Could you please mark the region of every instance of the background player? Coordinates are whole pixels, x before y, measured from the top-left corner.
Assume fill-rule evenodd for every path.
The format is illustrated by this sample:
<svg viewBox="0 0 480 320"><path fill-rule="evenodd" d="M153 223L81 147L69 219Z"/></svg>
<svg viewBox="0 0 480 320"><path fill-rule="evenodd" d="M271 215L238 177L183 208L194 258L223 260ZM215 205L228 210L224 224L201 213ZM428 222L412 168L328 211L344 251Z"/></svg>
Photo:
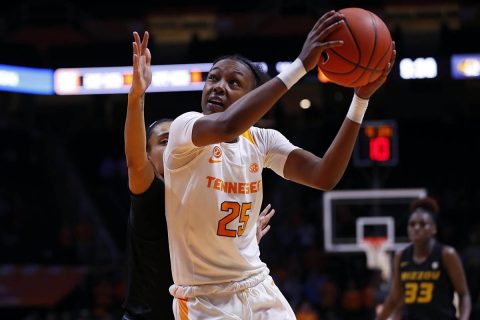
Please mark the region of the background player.
<svg viewBox="0 0 480 320"><path fill-rule="evenodd" d="M401 314L401 319L432 319L445 320L456 319L456 312L453 302L455 291L459 297L459 320L469 320L471 308L471 301L463 267L459 257L454 248L439 243L435 238L437 231L436 219L439 209L437 201L430 197L414 200L411 204L408 225L408 234L411 244L406 248L396 253L394 260L392 285L389 294L379 315L377 320L386 320L394 311Z"/></svg>

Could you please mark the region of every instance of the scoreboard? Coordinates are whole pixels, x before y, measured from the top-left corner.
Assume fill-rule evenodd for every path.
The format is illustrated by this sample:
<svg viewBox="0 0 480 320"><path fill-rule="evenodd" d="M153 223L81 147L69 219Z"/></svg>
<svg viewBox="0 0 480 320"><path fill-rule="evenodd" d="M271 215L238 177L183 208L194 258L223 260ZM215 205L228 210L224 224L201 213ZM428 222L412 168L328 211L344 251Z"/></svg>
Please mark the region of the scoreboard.
<svg viewBox="0 0 480 320"><path fill-rule="evenodd" d="M396 166L398 162L398 141L397 126L395 120L378 120L374 121L363 121L353 155L354 165L359 167L382 166Z"/></svg>

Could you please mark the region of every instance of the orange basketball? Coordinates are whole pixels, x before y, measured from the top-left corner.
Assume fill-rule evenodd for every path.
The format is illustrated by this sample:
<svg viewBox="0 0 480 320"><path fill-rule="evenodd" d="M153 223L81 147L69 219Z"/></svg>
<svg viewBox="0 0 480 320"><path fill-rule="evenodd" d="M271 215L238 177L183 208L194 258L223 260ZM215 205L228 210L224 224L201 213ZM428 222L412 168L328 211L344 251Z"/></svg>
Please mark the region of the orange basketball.
<svg viewBox="0 0 480 320"><path fill-rule="evenodd" d="M346 87L358 87L363 86L378 79L386 67L390 60L392 52L392 40L389 30L385 24L377 15L367 10L360 8L347 8L339 10L345 17L345 23L337 30L328 36L326 40L344 40L343 46L328 49L323 52L322 57L318 64L318 68L330 81Z"/></svg>

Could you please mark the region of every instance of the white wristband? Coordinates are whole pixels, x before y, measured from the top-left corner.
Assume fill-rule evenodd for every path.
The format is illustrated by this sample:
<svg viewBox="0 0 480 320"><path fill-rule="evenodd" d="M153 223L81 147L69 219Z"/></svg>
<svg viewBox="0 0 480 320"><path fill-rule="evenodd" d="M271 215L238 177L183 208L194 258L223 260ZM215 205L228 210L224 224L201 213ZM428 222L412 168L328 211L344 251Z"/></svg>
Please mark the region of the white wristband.
<svg viewBox="0 0 480 320"><path fill-rule="evenodd" d="M279 74L277 76L285 85L288 90L303 77L307 72L302 62L298 57L296 60L287 67Z"/></svg>
<svg viewBox="0 0 480 320"><path fill-rule="evenodd" d="M347 113L347 118L348 118L353 121L361 124L363 120L364 115L367 109L369 100L361 98L354 94L351 104Z"/></svg>

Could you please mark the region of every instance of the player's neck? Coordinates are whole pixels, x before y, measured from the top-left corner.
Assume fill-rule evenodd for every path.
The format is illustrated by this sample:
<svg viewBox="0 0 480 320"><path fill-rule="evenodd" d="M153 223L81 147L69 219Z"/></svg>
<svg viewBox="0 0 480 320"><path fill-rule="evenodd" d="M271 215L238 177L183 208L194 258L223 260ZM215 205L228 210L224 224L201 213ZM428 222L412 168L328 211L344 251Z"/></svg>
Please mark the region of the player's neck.
<svg viewBox="0 0 480 320"><path fill-rule="evenodd" d="M414 251L413 258L417 263L421 263L427 259L430 255L433 249L433 246L435 242L436 241L432 238L427 241L419 243L415 243L414 246Z"/></svg>

